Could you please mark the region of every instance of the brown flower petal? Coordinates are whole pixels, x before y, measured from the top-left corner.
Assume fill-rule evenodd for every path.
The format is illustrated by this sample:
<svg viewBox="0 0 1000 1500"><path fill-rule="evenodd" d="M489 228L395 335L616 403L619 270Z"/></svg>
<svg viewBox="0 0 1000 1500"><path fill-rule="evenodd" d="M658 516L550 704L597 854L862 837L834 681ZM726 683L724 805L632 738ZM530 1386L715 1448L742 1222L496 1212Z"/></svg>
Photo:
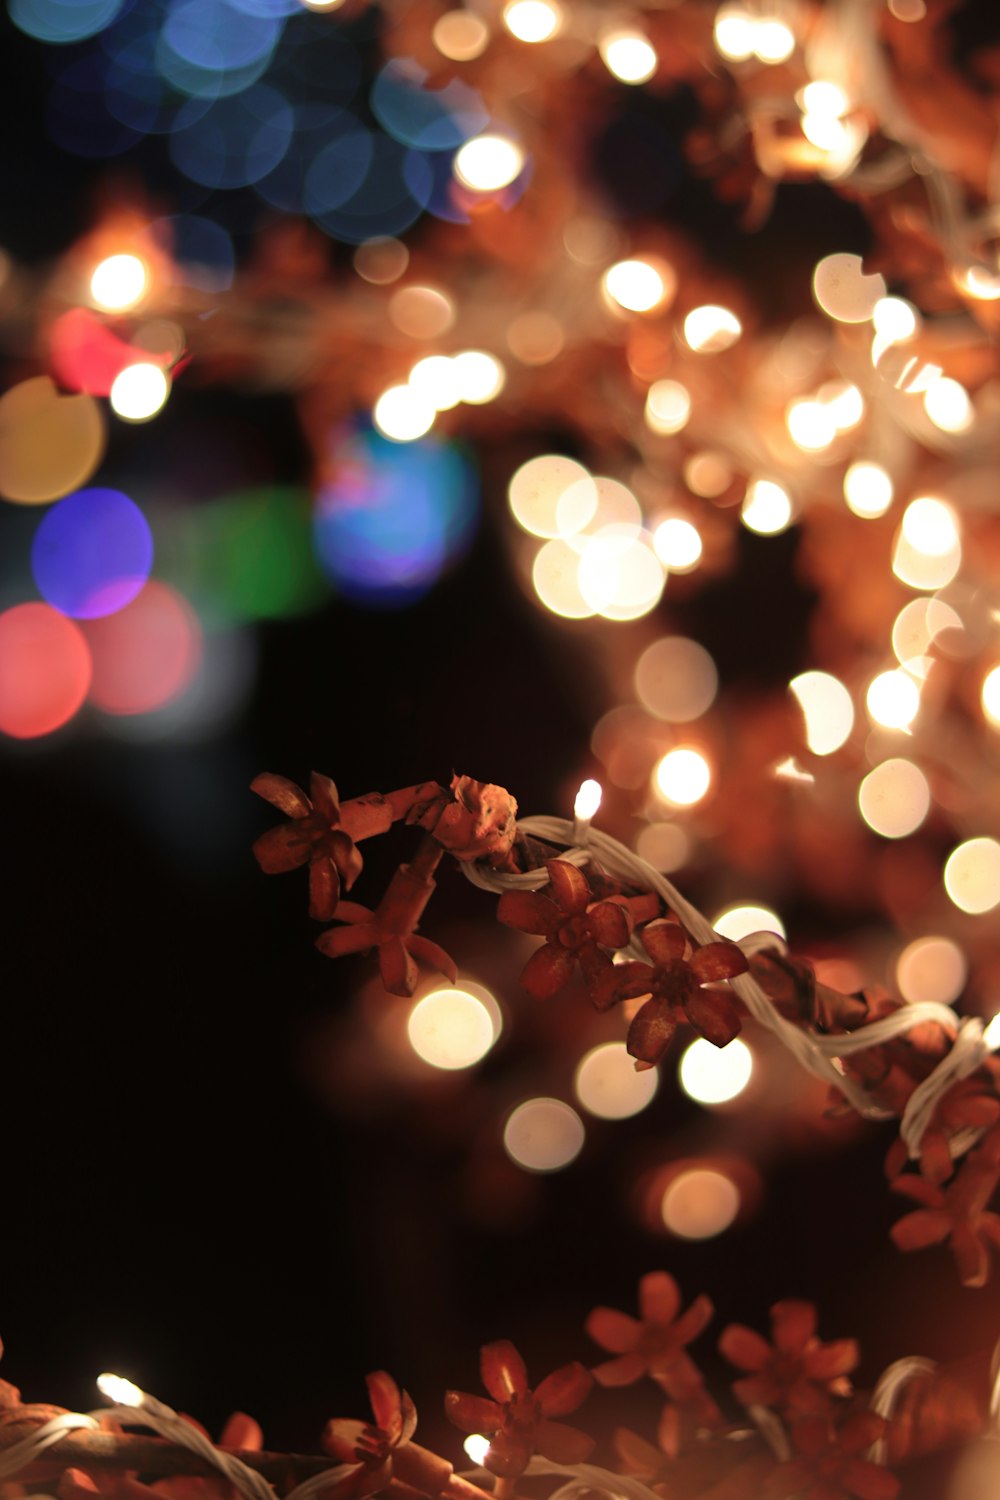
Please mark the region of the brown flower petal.
<svg viewBox="0 0 1000 1500"><path fill-rule="evenodd" d="M402 1391L390 1374L384 1371L375 1371L365 1377L375 1423L387 1436L392 1445L407 1441L416 1427L416 1413L412 1401L406 1393Z"/></svg>
<svg viewBox="0 0 1000 1500"><path fill-rule="evenodd" d="M681 1300L679 1288L674 1278L664 1271L655 1271L644 1275L640 1278L638 1298L641 1316L644 1321L667 1324L672 1323L680 1307Z"/></svg>
<svg viewBox="0 0 1000 1500"><path fill-rule="evenodd" d="M514 1433L501 1429L495 1433L483 1461L483 1466L490 1472L501 1477L518 1477L528 1465L533 1452L533 1442L530 1436Z"/></svg>
<svg viewBox="0 0 1000 1500"><path fill-rule="evenodd" d="M912 1212L894 1224L890 1231L890 1236L899 1249L905 1251L919 1249L945 1240L951 1231L952 1223L951 1217L945 1210L929 1209Z"/></svg>
<svg viewBox="0 0 1000 1500"><path fill-rule="evenodd" d="M680 1344L687 1344L700 1334L711 1320L715 1309L711 1301L706 1295L699 1295L691 1305L674 1323L672 1332Z"/></svg>
<svg viewBox="0 0 1000 1500"><path fill-rule="evenodd" d="M860 1358L860 1352L857 1341L853 1339L841 1339L806 1350L803 1356L803 1370L810 1379L825 1382L840 1378L855 1368Z"/></svg>
<svg viewBox="0 0 1000 1500"><path fill-rule="evenodd" d="M260 773L250 784L250 789L291 818L304 818L312 811L309 800L301 788L287 778L273 773Z"/></svg>
<svg viewBox="0 0 1000 1500"><path fill-rule="evenodd" d="M630 1055L651 1066L657 1064L668 1047L676 1029L676 1022L668 1004L655 997L647 1001L632 1020L627 1036L627 1050Z"/></svg>
<svg viewBox="0 0 1000 1500"><path fill-rule="evenodd" d="M679 924L659 919L642 927L639 934L646 950L655 963L664 964L672 962L682 957L687 945L687 938L684 930Z"/></svg>
<svg viewBox="0 0 1000 1500"><path fill-rule="evenodd" d="M597 1383L604 1387L617 1387L632 1384L646 1374L647 1364L645 1357L636 1350L622 1354L616 1358L602 1363L594 1367L591 1372Z"/></svg>
<svg viewBox="0 0 1000 1500"><path fill-rule="evenodd" d="M312 859L309 868L309 916L318 921L330 921L333 917L340 895L340 877L336 867L330 859Z"/></svg>
<svg viewBox="0 0 1000 1500"><path fill-rule="evenodd" d="M590 1338L605 1350L617 1354L628 1352L637 1346L642 1330L641 1323L633 1317L617 1310L601 1306L592 1310L586 1319L585 1328Z"/></svg>
<svg viewBox="0 0 1000 1500"><path fill-rule="evenodd" d="M602 901L590 907L588 914L590 929L596 941L603 946L616 949L623 947L627 944L631 935L632 926L628 910L618 903L610 901Z"/></svg>
<svg viewBox="0 0 1000 1500"><path fill-rule="evenodd" d="M498 1430L503 1420L502 1406L491 1400L463 1392L449 1391L445 1393L445 1411L448 1418L464 1432L489 1435Z"/></svg>
<svg viewBox="0 0 1000 1500"><path fill-rule="evenodd" d="M508 890L501 895L497 908L497 916L500 921L518 930L537 935L546 935L555 931L560 921L560 914L554 903L546 897L534 891Z"/></svg>
<svg viewBox="0 0 1000 1500"><path fill-rule="evenodd" d="M749 965L746 957L736 944L725 940L704 945L695 951L690 961L691 967L701 982L725 979L747 972Z"/></svg>
<svg viewBox="0 0 1000 1500"><path fill-rule="evenodd" d="M261 869L268 874L285 873L301 866L311 858L311 841L303 836L295 822L280 825L265 832L254 841L252 851Z"/></svg>
<svg viewBox="0 0 1000 1500"><path fill-rule="evenodd" d="M732 998L724 993L698 990L685 1000L684 1008L689 1020L699 1033L718 1047L724 1047L738 1035L742 1025L739 1012Z"/></svg>
<svg viewBox="0 0 1000 1500"><path fill-rule="evenodd" d="M586 877L579 868L563 860L547 860L546 867L549 876L552 898L564 913L574 915L583 914L591 900L591 891Z"/></svg>
<svg viewBox="0 0 1000 1500"><path fill-rule="evenodd" d="M260 1451L263 1447L263 1433L258 1423L250 1416L241 1412L234 1412L228 1418L222 1429L219 1441L220 1447L250 1451Z"/></svg>
<svg viewBox="0 0 1000 1500"><path fill-rule="evenodd" d="M357 1446L366 1424L353 1419L331 1419L325 1424L320 1442L325 1451L343 1462L357 1462Z"/></svg>
<svg viewBox="0 0 1000 1500"><path fill-rule="evenodd" d="M534 1394L545 1417L561 1417L574 1411L587 1397L593 1386L593 1377L580 1362L574 1361L561 1367L544 1378L534 1390Z"/></svg>
<svg viewBox="0 0 1000 1500"><path fill-rule="evenodd" d="M322 816L332 823L338 821L340 816L339 797L336 786L330 778L314 771L310 774L310 795L313 806Z"/></svg>
<svg viewBox="0 0 1000 1500"><path fill-rule="evenodd" d="M639 1474L651 1475L657 1473L663 1466L663 1455L661 1451L629 1429L616 1428L613 1434L613 1443L616 1451L627 1471Z"/></svg>
<svg viewBox="0 0 1000 1500"><path fill-rule="evenodd" d="M452 984L457 982L458 970L454 961L442 947L435 942L420 935L412 935L406 940L409 950L415 959L423 966L439 972L449 979Z"/></svg>
<svg viewBox="0 0 1000 1500"><path fill-rule="evenodd" d="M731 1324L724 1329L719 1341L718 1347L726 1359L741 1369L753 1372L761 1370L771 1357L771 1347L762 1336L745 1325Z"/></svg>
<svg viewBox="0 0 1000 1500"><path fill-rule="evenodd" d="M573 1465L585 1462L595 1447L595 1440L575 1428L559 1422L544 1420L538 1426L535 1436L535 1445L538 1452L555 1463Z"/></svg>
<svg viewBox="0 0 1000 1500"><path fill-rule="evenodd" d="M524 1394L529 1389L526 1369L522 1358L514 1345L509 1340L501 1340L482 1346L480 1358L480 1371L483 1384L492 1397L499 1402L507 1402L512 1396Z"/></svg>
<svg viewBox="0 0 1000 1500"><path fill-rule="evenodd" d="M419 977L418 966L403 940L396 936L389 936L379 941L379 969L383 984L390 993L409 997L414 993Z"/></svg>
<svg viewBox="0 0 1000 1500"><path fill-rule="evenodd" d="M794 1299L788 1299L776 1303L771 1310L772 1330L775 1345L785 1353L801 1353L808 1341L815 1336L817 1323L816 1310L812 1303Z"/></svg>
<svg viewBox="0 0 1000 1500"><path fill-rule="evenodd" d="M316 939L315 946L328 957L336 957L369 949L378 944L379 936L377 928L372 923L353 923L342 927L327 930Z"/></svg>
<svg viewBox="0 0 1000 1500"><path fill-rule="evenodd" d="M535 952L521 972L520 983L536 1000L548 999L558 993L572 978L576 967L576 959L569 950L546 943Z"/></svg>

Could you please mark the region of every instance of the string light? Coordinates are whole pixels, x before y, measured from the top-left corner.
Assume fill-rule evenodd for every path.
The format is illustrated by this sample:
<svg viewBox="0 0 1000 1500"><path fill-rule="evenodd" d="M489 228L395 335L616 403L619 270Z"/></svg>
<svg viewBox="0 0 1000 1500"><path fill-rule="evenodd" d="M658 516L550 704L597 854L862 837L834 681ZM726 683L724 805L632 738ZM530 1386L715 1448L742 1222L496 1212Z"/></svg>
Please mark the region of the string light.
<svg viewBox="0 0 1000 1500"><path fill-rule="evenodd" d="M466 187L477 192L496 192L511 184L520 174L524 166L524 153L518 144L508 137L495 134L485 134L472 138L460 147L455 156L453 166L455 178Z"/></svg>
<svg viewBox="0 0 1000 1500"><path fill-rule="evenodd" d="M671 435L683 430L689 419L692 405L689 391L679 381L663 379L653 383L648 390L644 412L645 421L653 432Z"/></svg>
<svg viewBox="0 0 1000 1500"><path fill-rule="evenodd" d="M124 312L139 304L147 291L148 275L144 262L134 254L122 253L105 258L94 268L90 281L90 291L93 301L99 306L109 311Z"/></svg>
<svg viewBox="0 0 1000 1500"><path fill-rule="evenodd" d="M878 674L869 685L866 696L867 710L873 722L886 728L903 730L909 728L920 709L920 691L912 677L902 670L898 669Z"/></svg>
<svg viewBox="0 0 1000 1500"><path fill-rule="evenodd" d="M716 1105L732 1101L743 1092L750 1080L753 1069L753 1059L750 1050L740 1038L736 1038L721 1049L704 1038L697 1038L685 1050L681 1058L678 1074L683 1091L695 1101L707 1105Z"/></svg>
<svg viewBox="0 0 1000 1500"><path fill-rule="evenodd" d="M593 779L585 779L579 788L574 803L574 844L585 844L591 821L599 809L602 798L602 789L600 783Z"/></svg>
<svg viewBox="0 0 1000 1500"><path fill-rule="evenodd" d="M701 354L714 354L730 348L741 336L742 328L740 321L730 309L715 304L707 304L693 309L686 315L683 324L683 337L691 349Z"/></svg>
<svg viewBox="0 0 1000 1500"><path fill-rule="evenodd" d="M602 281L602 287L609 302L625 310L643 313L654 311L665 301L671 288L664 270L644 259L631 259L615 263L607 270Z"/></svg>
<svg viewBox="0 0 1000 1500"><path fill-rule="evenodd" d="M854 722L854 708L850 693L838 679L830 674L818 671L810 671L798 675L789 684L789 688L798 700L806 720L806 739L809 749L815 754L823 756L831 754L843 746L850 736Z"/></svg>
<svg viewBox="0 0 1000 1500"><path fill-rule="evenodd" d="M504 7L503 16L504 24L510 33L520 41L530 44L536 44L549 40L558 33L563 20L560 8L549 0L513 0Z"/></svg>
<svg viewBox="0 0 1000 1500"><path fill-rule="evenodd" d="M160 411L166 402L170 389L168 378L159 366L151 363L139 362L128 366L116 376L109 394L109 402L113 411L124 420L137 423L147 421Z"/></svg>
<svg viewBox="0 0 1000 1500"><path fill-rule="evenodd" d="M677 747L666 754L657 764L654 775L656 787L665 800L677 806L692 806L702 800L708 791L711 783L711 769L704 755L692 747Z"/></svg>
<svg viewBox="0 0 1000 1500"><path fill-rule="evenodd" d="M425 435L433 425L436 414L435 406L423 393L408 385L398 385L389 388L378 399L372 413L375 426L386 437L396 442L411 442Z"/></svg>
<svg viewBox="0 0 1000 1500"><path fill-rule="evenodd" d="M792 520L792 506L790 497L785 489L774 481L759 479L750 484L741 507L741 520L747 528L761 535L775 535L785 530Z"/></svg>
<svg viewBox="0 0 1000 1500"><path fill-rule="evenodd" d="M843 484L843 491L848 508L857 516L867 519L879 517L887 511L893 500L894 488L891 477L881 465L867 461L857 461L849 466L845 473Z"/></svg>
<svg viewBox="0 0 1000 1500"><path fill-rule="evenodd" d="M599 52L608 70L620 81L633 85L641 84L652 78L658 66L658 58L655 50L646 37L637 31L620 30L604 34L599 41Z"/></svg>

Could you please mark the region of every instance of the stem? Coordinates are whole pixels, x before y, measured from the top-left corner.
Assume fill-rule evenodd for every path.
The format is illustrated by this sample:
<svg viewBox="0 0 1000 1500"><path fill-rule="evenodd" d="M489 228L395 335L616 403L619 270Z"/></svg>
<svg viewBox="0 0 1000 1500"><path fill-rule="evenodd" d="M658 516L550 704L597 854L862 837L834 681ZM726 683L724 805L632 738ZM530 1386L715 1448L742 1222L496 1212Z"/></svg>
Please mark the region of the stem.
<svg viewBox="0 0 1000 1500"><path fill-rule="evenodd" d="M515 1479L510 1476L497 1476L494 1484L493 1493L494 1500L512 1500L515 1490Z"/></svg>

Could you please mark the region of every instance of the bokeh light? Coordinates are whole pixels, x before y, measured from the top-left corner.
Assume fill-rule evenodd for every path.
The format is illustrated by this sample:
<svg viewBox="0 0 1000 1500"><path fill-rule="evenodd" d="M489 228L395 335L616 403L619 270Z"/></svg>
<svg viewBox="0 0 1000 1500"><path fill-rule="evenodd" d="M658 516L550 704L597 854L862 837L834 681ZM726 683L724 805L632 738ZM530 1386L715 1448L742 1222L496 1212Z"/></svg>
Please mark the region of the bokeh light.
<svg viewBox="0 0 1000 1500"><path fill-rule="evenodd" d="M461 400L466 404L479 405L485 404L496 398L503 389L506 377L502 363L491 354L483 350L469 349L457 353L452 360L452 364Z"/></svg>
<svg viewBox="0 0 1000 1500"><path fill-rule="evenodd" d="M0 493L6 499L23 503L44 503L69 493L87 481L102 459L106 440L104 419L98 403L88 394L61 395L46 375L21 382L0 396Z"/></svg>
<svg viewBox="0 0 1000 1500"><path fill-rule="evenodd" d="M484 20L472 11L462 9L449 11L438 17L432 29L432 42L442 55L454 61L469 61L482 55L488 45L490 37L489 29Z"/></svg>
<svg viewBox="0 0 1000 1500"><path fill-rule="evenodd" d="M776 65L787 61L795 51L796 41L794 32L784 21L771 17L764 17L759 20L754 32L754 51L759 60L768 64Z"/></svg>
<svg viewBox="0 0 1000 1500"><path fill-rule="evenodd" d="M711 783L711 769L704 755L694 748L681 746L669 751L657 764L654 775L656 788L665 800L676 806L692 806L702 800L708 791Z"/></svg>
<svg viewBox="0 0 1000 1500"><path fill-rule="evenodd" d="M562 14L560 8L550 0L509 0L503 11L503 21L509 32L520 41L531 44L537 44L548 40L557 34L562 23Z"/></svg>
<svg viewBox="0 0 1000 1500"><path fill-rule="evenodd" d="M481 1060L493 1045L497 1034L493 1015L478 996L460 987L433 991L419 999L411 1010L407 1023L407 1034L413 1049L423 1061L436 1068L449 1071L468 1068Z"/></svg>
<svg viewBox="0 0 1000 1500"><path fill-rule="evenodd" d="M587 469L576 461L563 455L545 454L527 461L513 474L508 487L508 503L514 518L525 531L542 538L553 538L579 531L591 520L598 507L597 489Z"/></svg>
<svg viewBox="0 0 1000 1500"><path fill-rule="evenodd" d="M662 1219L667 1229L679 1238L697 1241L715 1237L728 1229L738 1216L741 1200L738 1188L730 1178L717 1170L706 1168L693 1168L675 1176L664 1193L661 1208Z"/></svg>
<svg viewBox="0 0 1000 1500"><path fill-rule="evenodd" d="M902 535L915 550L929 557L941 557L951 552L959 540L957 518L952 507L945 502L933 497L922 497L912 501L905 509L901 524Z"/></svg>
<svg viewBox="0 0 1000 1500"><path fill-rule="evenodd" d="M597 1046L588 1051L578 1064L574 1081L574 1089L580 1105L594 1116L605 1119L621 1119L633 1116L646 1108L656 1094L659 1078L656 1068L636 1072L633 1058L628 1054L624 1042L609 1042Z"/></svg>
<svg viewBox="0 0 1000 1500"><path fill-rule="evenodd" d="M697 307L688 313L683 322L683 337L693 351L705 354L714 354L730 348L739 338L742 332L742 325L734 313L726 307L710 304Z"/></svg>
<svg viewBox="0 0 1000 1500"><path fill-rule="evenodd" d="M686 1048L680 1060L678 1075L683 1091L694 1100L707 1106L729 1102L739 1096L749 1083L753 1070L753 1058L750 1050L740 1038L736 1038L720 1049L703 1037L698 1037Z"/></svg>
<svg viewBox="0 0 1000 1500"><path fill-rule="evenodd" d="M897 957L895 969L896 983L903 998L912 1003L927 1001L949 1004L956 1000L964 988L968 973L968 965L961 948L949 938L937 936L926 936L910 942Z"/></svg>
<svg viewBox="0 0 1000 1500"><path fill-rule="evenodd" d="M142 299L147 289L148 275L144 262L134 254L122 253L105 258L95 267L90 280L90 291L93 301L101 308L112 311L124 311L135 307Z"/></svg>
<svg viewBox="0 0 1000 1500"><path fill-rule="evenodd" d="M868 461L857 461L849 466L844 475L843 488L845 500L850 510L859 517L866 519L879 517L887 511L893 500L894 488L891 477L881 465Z"/></svg>
<svg viewBox="0 0 1000 1500"><path fill-rule="evenodd" d="M384 437L398 443L411 442L425 435L433 425L436 415L435 403L420 389L407 384L390 387L376 401L372 415L375 426Z"/></svg>
<svg viewBox="0 0 1000 1500"><path fill-rule="evenodd" d="M646 423L652 431L666 435L674 434L682 430L689 420L692 405L689 390L680 382L670 379L661 379L653 383L648 390L644 413Z"/></svg>
<svg viewBox="0 0 1000 1500"><path fill-rule="evenodd" d="M603 528L584 542L578 563L578 581L581 593L596 613L609 620L626 621L637 619L651 611L659 601L665 582L663 568L647 538L635 535L629 526L614 525Z"/></svg>
<svg viewBox="0 0 1000 1500"><path fill-rule="evenodd" d="M668 572L684 574L696 568L703 554L703 541L697 528L691 521L678 517L669 517L658 524L653 535L654 550Z"/></svg>
<svg viewBox="0 0 1000 1500"><path fill-rule="evenodd" d="M602 280L602 289L611 304L628 311L646 313L659 308L673 293L675 283L667 268L643 259L630 259L615 263L606 271Z"/></svg>
<svg viewBox="0 0 1000 1500"><path fill-rule="evenodd" d="M788 685L797 699L805 716L806 740L809 750L818 755L830 755L845 744L854 726L854 707L849 691L836 677L822 671L809 671L796 676Z"/></svg>
<svg viewBox="0 0 1000 1500"><path fill-rule="evenodd" d="M153 561L153 539L147 520L132 500L117 490L97 488L80 490L55 504L40 521L32 544L31 561L36 584L45 599L64 614L77 618L96 618L120 610L138 595L149 577Z"/></svg>
<svg viewBox="0 0 1000 1500"><path fill-rule="evenodd" d="M116 377L111 386L109 397L111 407L118 417L129 422L145 422L161 410L167 399L170 389L168 378L158 365L147 362L137 362L126 366Z"/></svg>
<svg viewBox="0 0 1000 1500"><path fill-rule="evenodd" d="M758 478L749 485L741 507L741 520L748 529L760 535L775 535L785 530L791 522L793 513L791 499L786 490L776 482Z"/></svg>
<svg viewBox="0 0 1000 1500"><path fill-rule="evenodd" d="M111 715L144 714L161 708L176 699L193 681L201 658L201 626L189 602L169 585L152 579L133 601L113 615L88 619L83 627L94 665L88 698L97 707Z"/></svg>
<svg viewBox="0 0 1000 1500"><path fill-rule="evenodd" d="M603 35L599 41L599 52L609 72L620 81L633 85L644 83L653 77L658 65L658 58L655 50L647 38L637 31L618 30Z"/></svg>
<svg viewBox="0 0 1000 1500"><path fill-rule="evenodd" d="M507 1153L516 1164L528 1170L541 1173L559 1170L570 1164L582 1149L585 1138L584 1126L576 1112L568 1105L558 1099L543 1097L528 1100L515 1108L509 1116L504 1127L503 1140Z"/></svg>
<svg viewBox="0 0 1000 1500"><path fill-rule="evenodd" d="M909 728L919 712L920 704L920 691L914 679L900 668L880 673L871 681L866 694L867 711L873 722L886 728L903 730Z"/></svg>
<svg viewBox="0 0 1000 1500"><path fill-rule="evenodd" d="M926 819L931 803L930 790L927 780L920 768L912 762L901 758L893 758L878 764L861 782L858 794L858 804L864 821L877 833L886 838L903 838L917 830Z"/></svg>
<svg viewBox="0 0 1000 1500"><path fill-rule="evenodd" d="M463 1440L463 1448L472 1463L481 1468L491 1445L489 1437L479 1434L471 1434Z"/></svg>
<svg viewBox="0 0 1000 1500"><path fill-rule="evenodd" d="M0 732L16 739L31 739L50 734L71 720L86 699L91 677L91 658L87 643L79 627L46 603L33 602L17 605L0 613Z"/></svg>
<svg viewBox="0 0 1000 1500"><path fill-rule="evenodd" d="M983 681L981 691L981 701L984 714L990 724L1000 729L1000 664L989 671Z"/></svg>
<svg viewBox="0 0 1000 1500"><path fill-rule="evenodd" d="M947 858L944 869L944 882L946 893L955 906L967 914L977 915L994 909L1000 902L1000 844L996 839L984 836L971 838L958 845Z"/></svg>
<svg viewBox="0 0 1000 1500"><path fill-rule="evenodd" d="M932 423L941 430L948 433L961 434L966 432L974 425L975 413L967 391L958 381L941 375L925 392L923 398L925 410Z"/></svg>
<svg viewBox="0 0 1000 1500"><path fill-rule="evenodd" d="M583 594L579 582L580 556L563 538L556 538L545 542L535 557L532 569L532 583L538 599L551 613L566 619L578 619L591 618L597 611Z"/></svg>
<svg viewBox="0 0 1000 1500"><path fill-rule="evenodd" d="M459 378L452 359L443 355L429 355L417 362L410 371L407 383L422 396L432 403L437 412L454 408L461 399Z"/></svg>
<svg viewBox="0 0 1000 1500"><path fill-rule="evenodd" d="M330 480L318 494L314 520L315 547L321 567L345 596L366 607L404 607L427 592L451 560L460 555L471 539L478 509L478 488L468 463L453 445L428 437L402 445L377 433L361 432L345 436L333 450Z"/></svg>
<svg viewBox="0 0 1000 1500"><path fill-rule="evenodd" d="M754 55L754 49L757 20L746 12L742 5L735 3L728 3L718 7L713 26L713 36L716 48L722 56L731 61L745 61Z"/></svg>
<svg viewBox="0 0 1000 1500"><path fill-rule="evenodd" d="M893 623L891 639L894 653L901 664L919 662L937 639L949 632L960 632L963 628L961 617L953 607L940 598L921 598L913 599L901 609Z"/></svg>
<svg viewBox="0 0 1000 1500"><path fill-rule="evenodd" d="M634 671L634 684L637 697L644 707L658 718L671 722L689 722L698 718L710 708L718 689L718 674L712 656L697 642L684 637L672 636L656 640L641 653Z"/></svg>
<svg viewBox="0 0 1000 1500"><path fill-rule="evenodd" d="M516 141L506 136L495 134L482 134L474 137L461 146L454 157L453 168L457 180L474 192L497 192L514 182L524 168L525 160L523 151Z"/></svg>
<svg viewBox="0 0 1000 1500"><path fill-rule="evenodd" d="M759 932L773 932L783 939L786 935L785 928L778 914L770 908L758 904L746 903L736 903L724 909L712 921L713 928L719 936L738 943L744 938Z"/></svg>
<svg viewBox="0 0 1000 1500"><path fill-rule="evenodd" d="M867 322L871 319L877 305L885 297L886 283L880 274L866 275L863 270L862 257L853 254L837 253L823 258L816 266L813 276L813 294L819 308L835 321L851 324Z"/></svg>
<svg viewBox="0 0 1000 1500"><path fill-rule="evenodd" d="M82 41L99 33L111 24L123 8L125 0L9 0L8 11L14 24L29 35L43 42L66 44Z"/></svg>
<svg viewBox="0 0 1000 1500"><path fill-rule="evenodd" d="M433 287L415 285L400 288L390 299L388 310L390 318L399 331L412 338L420 340L436 338L448 331L454 322L455 312L454 305L446 293Z"/></svg>
<svg viewBox="0 0 1000 1500"><path fill-rule="evenodd" d="M376 285L387 285L397 280L405 271L409 262L409 251L402 242L390 236L382 236L362 242L356 249L352 259L355 271L365 280Z"/></svg>
<svg viewBox="0 0 1000 1500"><path fill-rule="evenodd" d="M788 434L796 446L806 452L819 452L830 446L837 434L837 425L832 409L818 400L802 399L791 402L787 409L785 417Z"/></svg>
<svg viewBox="0 0 1000 1500"><path fill-rule="evenodd" d="M677 823L654 821L641 828L635 843L636 853L656 870L669 873L679 869L687 862L691 849L691 840L686 830Z"/></svg>

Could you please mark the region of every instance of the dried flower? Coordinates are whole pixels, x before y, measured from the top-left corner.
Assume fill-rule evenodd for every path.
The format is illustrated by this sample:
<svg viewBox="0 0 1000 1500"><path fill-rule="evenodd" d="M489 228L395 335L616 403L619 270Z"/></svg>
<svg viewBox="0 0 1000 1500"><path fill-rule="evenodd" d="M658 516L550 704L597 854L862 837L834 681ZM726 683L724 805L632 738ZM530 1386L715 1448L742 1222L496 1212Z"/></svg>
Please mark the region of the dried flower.
<svg viewBox="0 0 1000 1500"><path fill-rule="evenodd" d="M386 1371L375 1371L366 1377L374 1420L373 1424L335 1418L327 1423L321 1439L324 1450L342 1462L358 1464L358 1468L335 1486L333 1492L337 1500L354 1500L387 1487L391 1490L404 1485L425 1495L436 1496L444 1489L452 1472L450 1463L411 1441L418 1421L413 1401Z"/></svg>
<svg viewBox="0 0 1000 1500"><path fill-rule="evenodd" d="M987 1283L990 1267L989 1248L1000 1249L1000 1215L986 1209L1000 1179L1000 1130L995 1129L966 1158L954 1179L946 1188L913 1175L900 1176L892 1185L893 1190L921 1204L920 1208L906 1215L892 1227L891 1236L898 1249L909 1251L948 1240L964 1285L978 1287Z"/></svg>
<svg viewBox="0 0 1000 1500"><path fill-rule="evenodd" d="M644 1274L639 1283L640 1320L609 1307L598 1306L589 1315L585 1325L590 1338L616 1357L597 1366L592 1373L599 1384L606 1386L628 1385L647 1374L655 1377L674 1396L701 1386L701 1375L684 1353L685 1346L701 1333L712 1317L712 1302L705 1296L699 1296L679 1317L681 1301L679 1286L669 1273L660 1271Z"/></svg>
<svg viewBox="0 0 1000 1500"><path fill-rule="evenodd" d="M459 860L483 859L496 868L507 864L516 833L517 802L502 786L477 781L467 776L455 774L450 785L454 800L446 804L431 826L426 820L421 826L429 827L437 841Z"/></svg>
<svg viewBox="0 0 1000 1500"><path fill-rule="evenodd" d="M293 821L270 829L254 842L253 851L262 869L268 874L281 873L309 864L310 915L320 921L331 920L340 897L341 888L350 889L361 870L363 861L351 835L340 827L340 807L336 785L328 778L313 771L310 780L310 796L288 778L271 773L259 774L251 784L251 789L285 813Z"/></svg>
<svg viewBox="0 0 1000 1500"><path fill-rule="evenodd" d="M492 1400L456 1391L446 1392L445 1413L462 1431L490 1436L491 1443L482 1463L490 1472L501 1477L515 1477L523 1472L535 1451L555 1462L569 1465L585 1462L595 1444L587 1435L555 1419L567 1415L580 1405L592 1388L592 1377L579 1361L567 1364L549 1375L533 1390L529 1389L526 1369L520 1354L508 1340L485 1345L481 1352L481 1377Z"/></svg>
<svg viewBox="0 0 1000 1500"><path fill-rule="evenodd" d="M883 1419L866 1409L849 1414L839 1425L821 1416L806 1417L791 1426L790 1439L797 1456L779 1465L765 1483L764 1494L768 1500L848 1500L893 1500L899 1490L899 1480L885 1468L861 1456L883 1433L886 1425Z"/></svg>
<svg viewBox="0 0 1000 1500"><path fill-rule="evenodd" d="M816 1309L810 1302L790 1299L778 1302L771 1309L773 1345L747 1326L732 1323L723 1332L718 1345L725 1358L750 1374L734 1382L734 1395L747 1406L760 1405L776 1408L784 1413L827 1414L832 1408L831 1395L847 1396L852 1389L846 1375L856 1366L860 1354L854 1339L843 1339L824 1344L816 1336Z"/></svg>
<svg viewBox="0 0 1000 1500"><path fill-rule="evenodd" d="M613 897L593 903L588 878L576 867L563 860L553 859L545 864L549 875L548 893L514 890L502 894L496 911L500 921L521 931L544 936L546 941L531 957L520 975L520 982L535 999L551 998L571 980L578 966L591 987L613 967L607 950L624 948L630 938L634 921L625 897Z"/></svg>
<svg viewBox="0 0 1000 1500"><path fill-rule="evenodd" d="M689 959L684 957L689 942L685 930L676 922L656 921L641 927L640 937L654 963L630 962L619 965L601 981L596 998L601 1007L646 994L650 997L632 1020L626 1046L640 1068L654 1066L663 1056L680 1021L687 1020L707 1039L722 1048L741 1031L740 1015L732 995L718 990L704 991L701 986L746 972L749 963L740 949L729 941L719 941L695 948Z"/></svg>

